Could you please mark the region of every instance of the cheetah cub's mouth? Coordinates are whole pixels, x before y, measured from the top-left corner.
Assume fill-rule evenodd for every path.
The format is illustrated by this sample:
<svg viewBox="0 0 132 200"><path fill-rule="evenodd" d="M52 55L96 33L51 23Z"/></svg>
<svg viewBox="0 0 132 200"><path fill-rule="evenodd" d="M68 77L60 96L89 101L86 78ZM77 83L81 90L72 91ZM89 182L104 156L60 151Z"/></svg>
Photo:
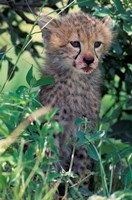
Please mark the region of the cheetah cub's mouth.
<svg viewBox="0 0 132 200"><path fill-rule="evenodd" d="M82 71L87 73L91 73L94 69L89 66L87 66L80 69L82 70Z"/></svg>
<svg viewBox="0 0 132 200"><path fill-rule="evenodd" d="M93 72L98 66L98 60L93 58L94 59L89 61L89 57L86 61L85 58L80 57L79 56L76 60L75 66L77 70L78 70L82 73L89 74Z"/></svg>

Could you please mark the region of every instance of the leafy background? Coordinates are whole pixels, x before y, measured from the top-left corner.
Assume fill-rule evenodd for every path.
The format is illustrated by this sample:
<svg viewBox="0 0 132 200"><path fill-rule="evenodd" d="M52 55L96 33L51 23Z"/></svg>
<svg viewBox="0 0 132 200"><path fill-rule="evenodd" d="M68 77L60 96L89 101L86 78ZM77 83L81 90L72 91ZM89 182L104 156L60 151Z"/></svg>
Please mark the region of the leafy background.
<svg viewBox="0 0 132 200"><path fill-rule="evenodd" d="M131 157L132 129L132 92L131 88L132 82L132 58L131 54L132 50L132 42L131 38L132 32L132 12L131 10L132 4L130 0L113 0L109 1L103 0L98 1L86 0L71 1L61 0L38 1L28 0L4 1L0 0L0 83L0 135L1 139L6 138L14 130L27 114L32 112L41 106L37 99L38 90L38 86L45 84L49 84L53 81L51 77L40 79L38 68L43 65L43 46L41 37L41 33L37 25L37 14L41 11L46 14L50 13L53 17L56 15L64 15L70 12L75 12L81 10L84 12L92 14L100 18L110 15L113 20L115 25L114 30L117 36L109 53L101 64L101 68L104 79L102 90L102 105L100 115L100 130L105 130L105 137L98 133L90 139L91 145L91 157L100 163L97 169L95 179L99 181L92 194L96 193L101 194L102 190L105 197L114 193L115 198L125 194L126 189L130 189L132 174L131 165L132 161ZM50 115L46 118L47 122L40 130L40 121L38 120L35 125L30 125L28 130L23 131L20 137L14 145L9 147L0 158L1 166L0 177L1 181L0 185L1 197L4 199L20 199L24 198L29 199L34 198L39 199L51 199L58 186L56 183L51 191L50 184L56 177L59 181L69 179L70 175L64 175L56 174L49 163L49 160L45 158L46 146L50 147L56 156L56 150L53 144L53 134L49 138L48 132L53 133L54 130L59 131L63 129L51 119L55 111L52 111ZM101 181L103 174L101 178L97 172L98 168L102 170L106 171L106 183ZM78 136L82 143L86 142L88 138L79 133ZM80 195L80 191L73 189L72 196L73 199ZM41 188L46 181L47 184L42 191ZM103 161L97 153L96 149L101 154ZM47 172L47 179L43 176ZM118 193L119 189L123 191ZM130 197L122 197L125 199ZM101 188L103 184L103 191ZM37 182L38 186L35 187Z"/></svg>

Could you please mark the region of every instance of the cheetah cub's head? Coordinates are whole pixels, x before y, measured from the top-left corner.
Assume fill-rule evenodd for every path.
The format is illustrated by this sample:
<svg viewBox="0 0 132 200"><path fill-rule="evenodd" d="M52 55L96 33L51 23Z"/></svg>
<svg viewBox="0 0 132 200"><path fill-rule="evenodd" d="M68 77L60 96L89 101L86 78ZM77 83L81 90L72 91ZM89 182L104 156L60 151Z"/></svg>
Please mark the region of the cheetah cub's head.
<svg viewBox="0 0 132 200"><path fill-rule="evenodd" d="M50 67L54 67L59 70L70 69L71 71L74 70L78 73L89 74L98 68L101 57L106 53L110 46L112 41L113 35L112 31L113 25L111 18L108 16L101 20L95 18L89 15L80 12L78 13L70 14L60 18L61 19L53 19L48 16L41 16L39 23L42 33L44 41L46 52L46 64Z"/></svg>

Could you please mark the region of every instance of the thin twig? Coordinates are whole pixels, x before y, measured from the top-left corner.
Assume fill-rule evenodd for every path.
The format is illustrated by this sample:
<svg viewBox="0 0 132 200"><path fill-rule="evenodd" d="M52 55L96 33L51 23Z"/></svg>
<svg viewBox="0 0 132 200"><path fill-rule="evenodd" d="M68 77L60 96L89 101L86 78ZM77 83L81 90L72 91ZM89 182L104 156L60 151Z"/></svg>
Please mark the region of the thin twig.
<svg viewBox="0 0 132 200"><path fill-rule="evenodd" d="M63 13L66 14L69 12L70 6L68 6L64 11ZM68 5L72 3L72 0L68 0L67 6Z"/></svg>
<svg viewBox="0 0 132 200"><path fill-rule="evenodd" d="M73 148L71 158L69 169L68 173L70 174L72 171L73 164L74 160L74 158L76 147L76 143L75 141ZM65 200L67 197L68 189L69 185L69 181L67 181L65 187L65 193L63 199Z"/></svg>

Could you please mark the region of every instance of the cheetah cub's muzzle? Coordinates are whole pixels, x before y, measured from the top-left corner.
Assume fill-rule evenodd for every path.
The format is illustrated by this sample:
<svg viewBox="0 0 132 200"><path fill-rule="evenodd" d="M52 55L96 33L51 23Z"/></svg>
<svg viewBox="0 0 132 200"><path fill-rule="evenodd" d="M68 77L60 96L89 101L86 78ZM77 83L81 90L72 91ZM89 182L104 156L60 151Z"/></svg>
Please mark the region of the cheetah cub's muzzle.
<svg viewBox="0 0 132 200"><path fill-rule="evenodd" d="M94 44L93 42L93 47L94 51L93 52L87 48L87 51L86 49L84 53L83 47L83 43L82 45L79 41L73 41L69 43L71 44L71 45L76 51L76 56L73 58L75 59L73 65L78 72L86 74L89 74L96 69L97 69L97 68L99 64L99 60L100 54L99 56L97 52L95 51L97 51L101 48L102 44L102 42L98 41L97 40Z"/></svg>
<svg viewBox="0 0 132 200"><path fill-rule="evenodd" d="M99 62L98 64L98 60L99 59L95 58L94 57L91 53L87 53L85 56L79 55L75 61L75 65L74 65L78 71L79 70L81 73L85 73L89 74L95 70L98 66Z"/></svg>

